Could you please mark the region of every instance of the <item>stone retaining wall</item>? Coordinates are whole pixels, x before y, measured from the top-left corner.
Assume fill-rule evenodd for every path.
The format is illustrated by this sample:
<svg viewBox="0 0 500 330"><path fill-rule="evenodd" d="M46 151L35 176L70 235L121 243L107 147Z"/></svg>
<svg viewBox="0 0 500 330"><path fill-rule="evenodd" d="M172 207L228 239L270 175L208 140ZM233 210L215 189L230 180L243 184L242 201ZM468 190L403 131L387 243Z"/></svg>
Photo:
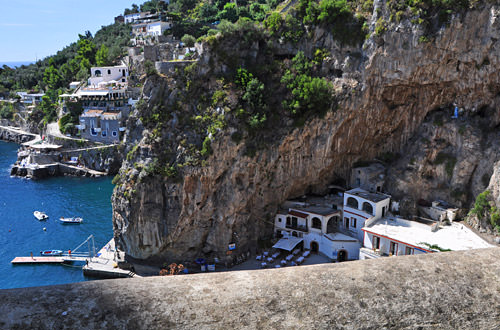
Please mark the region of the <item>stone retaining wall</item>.
<svg viewBox="0 0 500 330"><path fill-rule="evenodd" d="M498 329L500 325L500 248L460 252L449 252L412 256L390 257L371 260L276 269L129 279L93 281L66 285L6 290L0 290L0 329L25 329L29 328L52 329L102 329L206 329L210 328L239 329L281 329L290 328L313 329L377 329L381 328L410 329Z"/></svg>

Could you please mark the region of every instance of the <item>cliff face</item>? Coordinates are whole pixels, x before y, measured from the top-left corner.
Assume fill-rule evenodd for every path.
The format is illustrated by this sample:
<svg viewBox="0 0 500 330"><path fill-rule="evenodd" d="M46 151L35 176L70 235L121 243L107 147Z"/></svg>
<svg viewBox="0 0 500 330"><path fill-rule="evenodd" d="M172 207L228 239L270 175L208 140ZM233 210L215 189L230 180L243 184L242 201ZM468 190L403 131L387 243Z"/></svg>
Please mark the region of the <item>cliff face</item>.
<svg viewBox="0 0 500 330"><path fill-rule="evenodd" d="M439 33L432 42L419 43L420 31L407 22L392 27L380 37L370 38L361 49L342 48L332 41L330 35L320 30L315 31L305 50L311 53L314 47L330 47L331 57L327 71L342 72L342 78L332 78L337 89L345 93L336 111L307 122L304 127L291 130L286 136L258 152L252 157L244 155L244 147L230 140L230 131L220 133L212 143L213 155L208 158L206 166L182 170L182 180L176 182L156 176L120 185L113 196L115 237L129 256L140 259L176 260L181 261L201 256L225 258L228 244L233 242L237 244L236 254L226 256L229 260L255 246L256 240L271 234L273 217L280 203L286 199L310 192L323 193L334 179L348 177L351 166L356 160L369 160L383 152L404 152L412 143L412 138L429 112L456 103L469 117L484 116L492 129L500 122L498 107L500 87L500 51L497 37L500 33L499 7L487 6L453 19L449 27ZM470 184L475 193L474 182L469 180L473 173L457 174L462 165L457 164L451 186L457 186L468 192ZM482 158L475 148L481 142L464 146L473 157ZM148 154L147 140L140 142L143 158L152 157ZM133 173L131 162L126 162L121 170ZM405 193L404 189L390 186L387 191ZM491 166L495 159L490 163L481 165L491 174Z"/></svg>

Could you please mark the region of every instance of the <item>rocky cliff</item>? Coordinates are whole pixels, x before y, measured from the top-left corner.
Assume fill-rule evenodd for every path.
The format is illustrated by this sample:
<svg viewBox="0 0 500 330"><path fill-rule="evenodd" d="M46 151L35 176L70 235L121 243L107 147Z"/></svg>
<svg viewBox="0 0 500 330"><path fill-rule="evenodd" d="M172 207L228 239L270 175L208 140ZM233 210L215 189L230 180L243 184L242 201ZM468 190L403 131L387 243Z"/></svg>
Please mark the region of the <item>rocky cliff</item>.
<svg viewBox="0 0 500 330"><path fill-rule="evenodd" d="M385 33L371 36L361 47L345 47L336 42L328 32L319 28L312 31L300 46L281 49L285 56L301 48L311 55L315 48L327 48L329 56L321 69L334 84L338 98L337 110L327 112L323 117L310 119L301 127L286 126L286 132L267 139L265 147L250 154L244 144L235 142L231 137L232 127L220 130L212 140L212 154L199 166L188 166L182 169L176 179L158 175L141 176L135 165L159 155L159 148L151 147L153 139L165 141L165 148L177 154L183 149L181 141L175 138L181 118L171 118L171 136L152 135L147 129L142 136L136 128L144 114L139 111L129 124L130 139L138 142L134 155L121 167L122 181L113 195L115 237L128 256L139 259L162 260L183 260L203 256L231 259L257 245L257 241L271 234L273 217L278 207L285 199L309 193L324 193L332 180L347 179L351 167L357 160L369 160L386 152L406 154L416 147L413 138L418 130L426 130L433 138L429 145L432 155L421 156L434 162L440 151L461 154L452 165L450 178L445 175L446 184L442 190L457 191L453 198L466 204L475 193L483 188L491 175L493 162L497 160L496 151L484 157L483 152L497 149L483 145L485 141L495 141L492 137L484 138L490 129L496 137L495 129L500 120L498 108L500 85L499 6L487 4L454 17L448 27L440 30L430 42L421 39L422 31L407 20L391 24ZM386 191L402 197L410 192L413 197L434 198L432 191L418 191L419 178L402 176L392 179L398 184L386 186ZM421 126L428 114L440 109L445 117L451 116L452 103L463 109L468 122ZM173 106L177 88L156 83L150 78L150 87L145 87L145 95L151 102L161 97L167 106ZM228 58L208 51L201 55L199 70L207 73L209 63L223 71ZM375 2L376 9L370 23L373 32L378 15L384 15L385 3ZM446 171L446 165L421 170L420 176L430 171ZM265 45L254 43L249 49L256 54L262 51ZM228 243L236 243L237 249L234 254L227 256ZM465 130L463 139L458 138L460 130ZM283 127L276 126L274 130L283 132ZM214 84L207 80L206 89ZM426 177L432 183L432 173Z"/></svg>

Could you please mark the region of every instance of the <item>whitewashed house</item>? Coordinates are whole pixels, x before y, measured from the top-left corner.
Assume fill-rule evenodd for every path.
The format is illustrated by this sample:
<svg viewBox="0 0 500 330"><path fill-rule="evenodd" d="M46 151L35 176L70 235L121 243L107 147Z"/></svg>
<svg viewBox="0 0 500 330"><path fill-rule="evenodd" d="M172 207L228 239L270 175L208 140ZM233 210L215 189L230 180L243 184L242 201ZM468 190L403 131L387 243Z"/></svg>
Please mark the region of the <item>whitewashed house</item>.
<svg viewBox="0 0 500 330"><path fill-rule="evenodd" d="M143 22L132 25L132 34L137 37L152 36L162 36L165 31L171 28L172 23L158 20L150 22Z"/></svg>
<svg viewBox="0 0 500 330"><path fill-rule="evenodd" d="M362 229L368 219L378 219L384 217L389 210L390 202L390 196L379 192L368 192L360 188L356 188L345 192L344 197L343 216L342 227L346 232L350 233L362 243L364 238L364 233Z"/></svg>
<svg viewBox="0 0 500 330"><path fill-rule="evenodd" d="M132 23L136 21L141 19L141 13L131 13L133 14L124 15L124 23Z"/></svg>
<svg viewBox="0 0 500 330"><path fill-rule="evenodd" d="M420 254L451 250L463 250L492 247L491 245L484 241L471 230L462 224L453 222L448 225L432 221L412 221L390 216L382 218L370 220L363 229L365 234L364 239L364 247L360 249L360 259L369 259L378 258L384 256L394 256Z"/></svg>
<svg viewBox="0 0 500 330"><path fill-rule="evenodd" d="M171 28L171 23L169 22L158 21L156 22L152 22L147 24L147 35L154 36L161 36L167 30Z"/></svg>
<svg viewBox="0 0 500 330"><path fill-rule="evenodd" d="M17 92L16 94L21 97L21 102L23 102L25 104L36 104L40 102L41 102L42 98L45 94L46 93L35 93L21 92Z"/></svg>
<svg viewBox="0 0 500 330"><path fill-rule="evenodd" d="M95 67L91 67L91 76L88 80L88 86L92 88L102 87L102 86L110 84L121 85L121 86L126 85L129 73L127 66L123 65L117 66Z"/></svg>
<svg viewBox="0 0 500 330"><path fill-rule="evenodd" d="M319 252L331 260L338 261L353 260L358 259L361 245L360 241L354 238L338 232L339 224L341 217L341 212L332 208L317 206L307 206L303 207L292 208L277 214L275 218L275 233L277 237L282 238L274 247L284 249L289 251L293 249L297 246L309 249L313 252ZM288 241L289 237L294 239Z"/></svg>
<svg viewBox="0 0 500 330"><path fill-rule="evenodd" d="M76 82L71 82L69 85L69 89L75 89L82 83L78 81L74 81Z"/></svg>

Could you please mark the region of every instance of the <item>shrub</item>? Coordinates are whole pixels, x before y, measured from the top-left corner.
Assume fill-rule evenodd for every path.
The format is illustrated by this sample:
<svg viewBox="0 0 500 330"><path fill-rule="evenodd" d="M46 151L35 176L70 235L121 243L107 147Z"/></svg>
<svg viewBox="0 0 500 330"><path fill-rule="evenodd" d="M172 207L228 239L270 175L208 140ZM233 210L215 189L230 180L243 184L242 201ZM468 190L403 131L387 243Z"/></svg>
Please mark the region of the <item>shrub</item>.
<svg viewBox="0 0 500 330"><path fill-rule="evenodd" d="M181 42L187 47L193 47L196 41L195 37L191 35L187 34L183 34L185 35L181 38Z"/></svg>

